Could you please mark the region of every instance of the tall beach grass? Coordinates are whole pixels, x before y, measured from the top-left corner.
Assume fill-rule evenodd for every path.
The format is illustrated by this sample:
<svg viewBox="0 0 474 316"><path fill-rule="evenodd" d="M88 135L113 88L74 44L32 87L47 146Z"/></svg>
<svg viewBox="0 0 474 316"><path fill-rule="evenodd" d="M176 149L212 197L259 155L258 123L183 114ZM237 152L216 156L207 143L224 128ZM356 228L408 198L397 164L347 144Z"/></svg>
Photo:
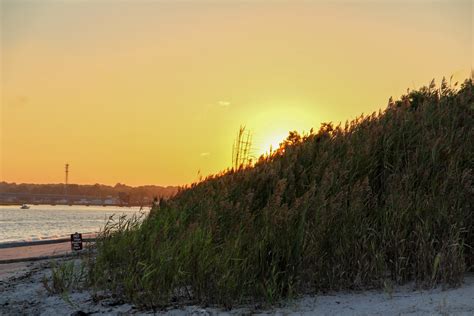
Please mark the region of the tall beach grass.
<svg viewBox="0 0 474 316"><path fill-rule="evenodd" d="M272 303L279 299L306 293L345 289L382 288L388 284L402 284L412 280L420 286L432 286L440 283L449 286L461 285L465 271L474 269L473 169L474 161L474 99L472 81L468 79L458 88L448 86L445 80L438 89L433 84L408 93L396 101L391 100L384 111L360 117L341 125L323 124L318 132L302 135L292 132L277 151L261 158L253 165L225 171L182 190L172 199L161 201L144 221L119 219L104 230L97 243L97 255L90 266L89 279L95 287L109 290L129 301L148 308L157 308L176 303L214 304L230 307L240 303L261 301Z"/></svg>

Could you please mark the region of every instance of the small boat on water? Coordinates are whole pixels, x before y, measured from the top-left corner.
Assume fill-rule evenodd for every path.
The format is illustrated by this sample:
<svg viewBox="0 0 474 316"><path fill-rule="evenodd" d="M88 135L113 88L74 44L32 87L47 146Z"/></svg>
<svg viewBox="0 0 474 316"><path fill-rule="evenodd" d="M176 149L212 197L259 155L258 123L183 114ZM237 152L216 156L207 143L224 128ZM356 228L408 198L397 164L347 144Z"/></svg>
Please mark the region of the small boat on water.
<svg viewBox="0 0 474 316"><path fill-rule="evenodd" d="M22 209L28 209L31 207L29 206L25 204L24 204L19 208Z"/></svg>

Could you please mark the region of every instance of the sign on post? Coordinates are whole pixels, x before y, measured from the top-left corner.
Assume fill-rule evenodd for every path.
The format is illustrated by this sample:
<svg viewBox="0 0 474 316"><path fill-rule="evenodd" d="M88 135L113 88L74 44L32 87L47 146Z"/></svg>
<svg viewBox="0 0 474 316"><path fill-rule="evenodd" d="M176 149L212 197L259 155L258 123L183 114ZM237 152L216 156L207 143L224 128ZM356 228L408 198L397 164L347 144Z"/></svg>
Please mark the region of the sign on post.
<svg viewBox="0 0 474 316"><path fill-rule="evenodd" d="M75 232L77 233L71 234L71 249L75 251L81 250L83 249L82 242L82 234Z"/></svg>

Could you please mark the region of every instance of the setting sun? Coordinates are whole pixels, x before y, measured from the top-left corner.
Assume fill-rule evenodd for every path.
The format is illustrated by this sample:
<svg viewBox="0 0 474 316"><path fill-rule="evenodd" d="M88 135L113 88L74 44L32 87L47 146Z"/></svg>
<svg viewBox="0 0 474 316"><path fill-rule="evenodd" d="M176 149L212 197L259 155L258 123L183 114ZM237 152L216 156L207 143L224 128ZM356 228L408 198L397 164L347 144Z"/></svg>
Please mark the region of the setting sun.
<svg viewBox="0 0 474 316"><path fill-rule="evenodd" d="M261 149L258 151L259 155L268 153L274 151L278 149L280 144L282 141L287 135L287 133L279 133L281 134L277 134L271 135L262 142Z"/></svg>
<svg viewBox="0 0 474 316"><path fill-rule="evenodd" d="M290 131L296 131L302 134L309 131L312 127L319 125L317 117L321 117L320 111L306 103L302 101L289 101L279 102L273 100L261 107L269 110L257 112L249 114L246 127L252 132L253 138L252 148L254 149L254 155L257 157L270 151L270 147L274 150L278 149L280 144L286 139Z"/></svg>

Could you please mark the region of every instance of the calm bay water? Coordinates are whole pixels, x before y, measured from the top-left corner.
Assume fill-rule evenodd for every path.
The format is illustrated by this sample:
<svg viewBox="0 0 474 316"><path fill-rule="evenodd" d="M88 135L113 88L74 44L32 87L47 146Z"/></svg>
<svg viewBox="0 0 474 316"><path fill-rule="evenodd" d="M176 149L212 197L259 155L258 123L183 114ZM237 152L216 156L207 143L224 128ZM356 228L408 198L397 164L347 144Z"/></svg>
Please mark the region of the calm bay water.
<svg viewBox="0 0 474 316"><path fill-rule="evenodd" d="M30 205L30 209L20 209L20 206L0 206L0 243L5 242L34 240L63 237L75 232L85 233L98 232L105 224L109 217L114 214L118 216L123 214L128 217L140 213L140 207L113 207L109 206L105 207L99 206L72 206L58 205L54 206L48 205ZM143 208L148 212L149 208Z"/></svg>

